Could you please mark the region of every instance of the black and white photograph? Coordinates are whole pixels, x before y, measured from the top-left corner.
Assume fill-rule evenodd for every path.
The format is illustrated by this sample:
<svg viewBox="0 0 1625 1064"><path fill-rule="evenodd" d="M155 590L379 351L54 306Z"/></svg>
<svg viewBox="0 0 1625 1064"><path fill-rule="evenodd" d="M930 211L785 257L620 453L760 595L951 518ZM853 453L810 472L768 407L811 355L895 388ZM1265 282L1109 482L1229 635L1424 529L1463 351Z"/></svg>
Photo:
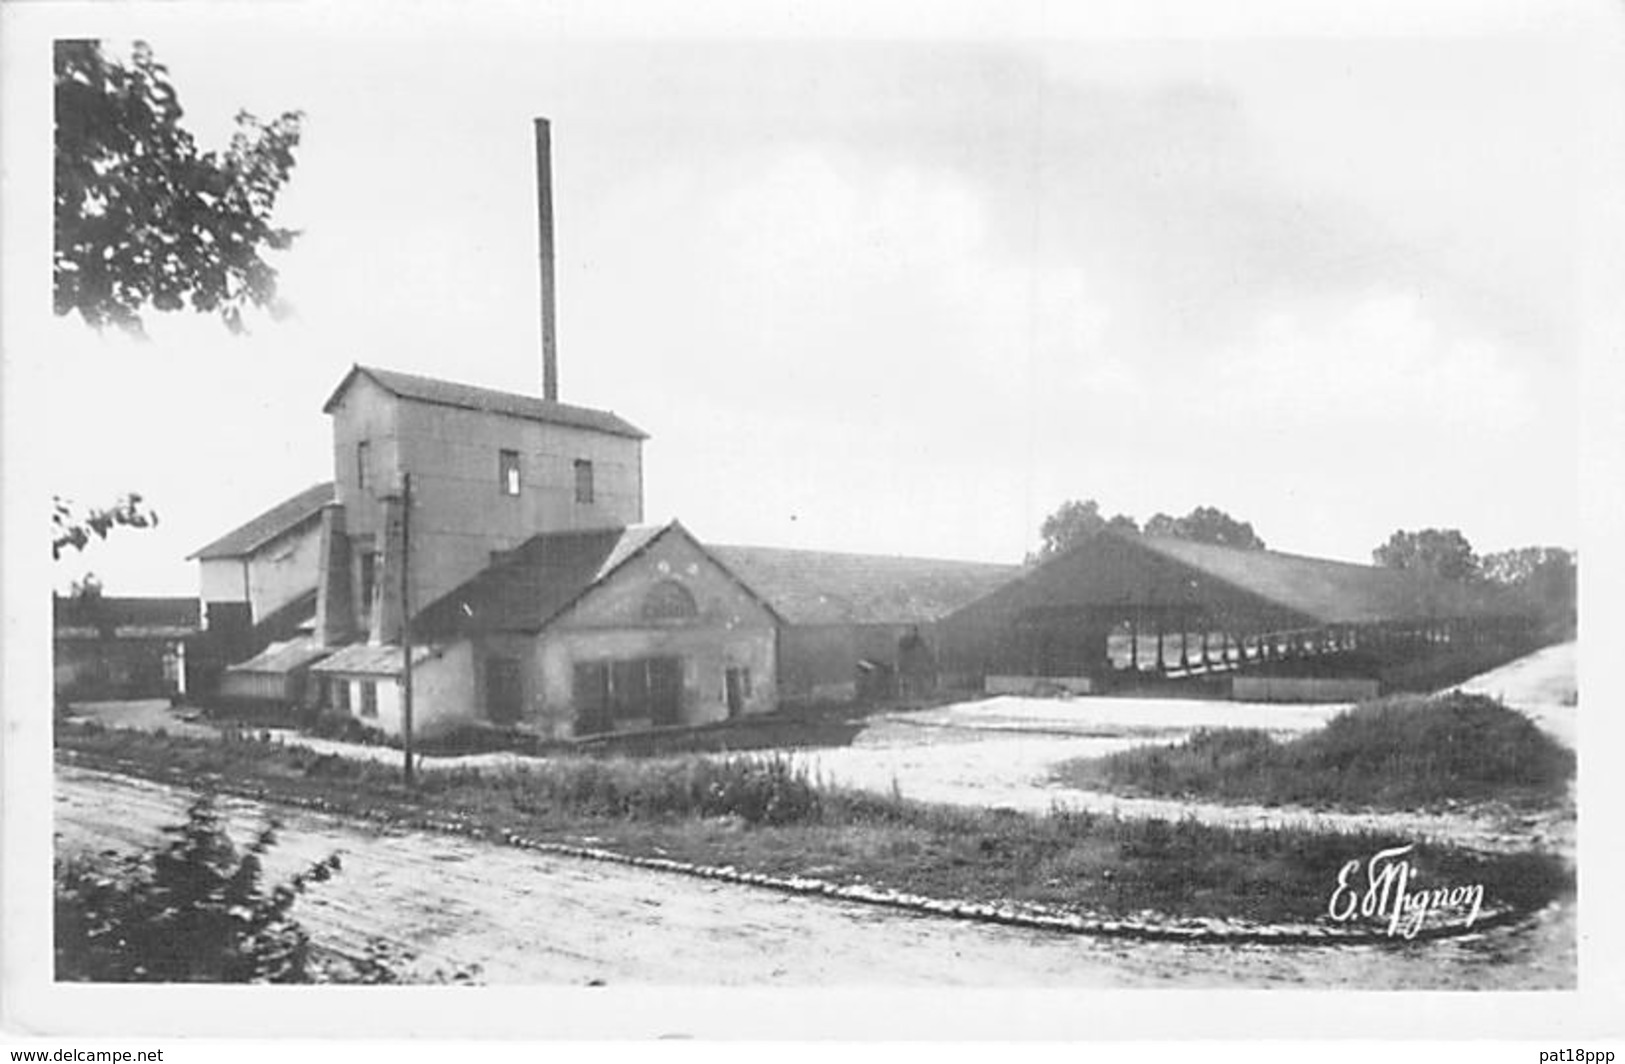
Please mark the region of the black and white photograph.
<svg viewBox="0 0 1625 1064"><path fill-rule="evenodd" d="M1620 1038L1615 894L1618 725L1606 634L1618 590L1619 347L1622 13L1601 4L948 4L63 4L4 4L4 236L5 1022L17 1036L756 1038Z"/></svg>

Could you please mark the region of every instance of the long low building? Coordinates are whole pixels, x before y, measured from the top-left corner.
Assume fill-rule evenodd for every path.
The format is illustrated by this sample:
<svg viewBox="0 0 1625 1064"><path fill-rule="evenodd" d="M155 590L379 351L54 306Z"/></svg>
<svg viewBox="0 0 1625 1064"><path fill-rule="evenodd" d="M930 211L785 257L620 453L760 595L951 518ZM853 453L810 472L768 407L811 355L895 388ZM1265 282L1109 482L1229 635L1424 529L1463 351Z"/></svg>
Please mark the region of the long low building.
<svg viewBox="0 0 1625 1064"><path fill-rule="evenodd" d="M188 598L97 597L53 597L54 633L54 687L58 698L102 699L168 697L185 691L184 672L185 642L197 632L200 626L198 601Z"/></svg>
<svg viewBox="0 0 1625 1064"><path fill-rule="evenodd" d="M912 697L935 689L942 679L937 659L935 625L943 618L1011 581L1021 570L1015 565L748 546L720 546L711 548L715 556L768 603L780 618L778 679L780 700L788 703Z"/></svg>
<svg viewBox="0 0 1625 1064"><path fill-rule="evenodd" d="M937 627L945 668L979 676L991 691L1057 687L1088 692L1135 685L1150 679L1185 679L1232 674L1226 693L1241 699L1342 700L1375 694L1385 667L1463 643L1520 646L1531 636L1528 611L1519 599L1484 585L1441 579L1425 573L1341 562L1265 550L1246 550L1110 530L1037 565L992 593L946 617Z"/></svg>

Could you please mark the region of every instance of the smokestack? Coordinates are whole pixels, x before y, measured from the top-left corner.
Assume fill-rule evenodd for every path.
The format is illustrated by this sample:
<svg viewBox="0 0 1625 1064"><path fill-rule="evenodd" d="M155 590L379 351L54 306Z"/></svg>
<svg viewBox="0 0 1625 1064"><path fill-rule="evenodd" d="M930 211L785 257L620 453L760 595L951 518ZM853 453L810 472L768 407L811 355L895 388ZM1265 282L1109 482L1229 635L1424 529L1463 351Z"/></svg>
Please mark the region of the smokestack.
<svg viewBox="0 0 1625 1064"><path fill-rule="evenodd" d="M550 124L546 118L536 118L534 122L538 199L538 222L543 370L543 397L551 402L558 399L555 312L554 237L552 210L550 143Z"/></svg>

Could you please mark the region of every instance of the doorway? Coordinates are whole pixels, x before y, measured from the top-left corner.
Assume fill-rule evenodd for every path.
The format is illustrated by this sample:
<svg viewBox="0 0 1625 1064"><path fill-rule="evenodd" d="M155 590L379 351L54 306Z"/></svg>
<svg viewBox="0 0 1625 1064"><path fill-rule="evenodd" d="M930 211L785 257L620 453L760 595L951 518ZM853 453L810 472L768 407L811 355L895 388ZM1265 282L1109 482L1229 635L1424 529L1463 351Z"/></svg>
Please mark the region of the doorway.
<svg viewBox="0 0 1625 1064"><path fill-rule="evenodd" d="M493 723L505 725L517 723L522 713L522 683L519 663L517 659L502 657L491 657L486 660L486 706L488 719Z"/></svg>

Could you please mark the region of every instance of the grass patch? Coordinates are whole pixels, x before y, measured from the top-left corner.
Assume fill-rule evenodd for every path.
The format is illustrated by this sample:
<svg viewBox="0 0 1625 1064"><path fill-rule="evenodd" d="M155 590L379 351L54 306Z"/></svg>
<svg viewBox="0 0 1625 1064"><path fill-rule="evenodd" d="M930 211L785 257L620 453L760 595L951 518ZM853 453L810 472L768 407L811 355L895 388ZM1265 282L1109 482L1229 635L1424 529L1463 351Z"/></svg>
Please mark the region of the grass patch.
<svg viewBox="0 0 1625 1064"><path fill-rule="evenodd" d="M1148 821L1066 811L1037 814L939 805L825 785L786 756L624 758L558 757L519 769L429 771L412 792L401 786L397 768L248 739L228 743L68 727L58 730L59 749L76 751L79 761L196 785L212 776L265 787L273 796L319 797L338 811L396 816L457 815L488 829L780 875L812 875L839 883L862 882L934 896L988 902L1027 902L1110 916L1153 911L1179 917L1230 917L1262 921L1312 922L1322 917L1342 865L1411 840L1384 833L1328 834L1293 828L1231 829L1184 821ZM1488 855L1454 847L1423 845L1413 857L1421 884L1482 883L1492 903L1532 907L1572 890L1572 873L1552 855Z"/></svg>
<svg viewBox="0 0 1625 1064"><path fill-rule="evenodd" d="M1058 766L1053 778L1070 786L1138 794L1243 802L1405 810L1456 802L1498 800L1522 808L1549 808L1562 801L1575 770L1575 754L1542 732L1529 718L1487 697L1456 692L1436 697L1398 696L1359 705L1333 718L1324 727L1284 742L1253 729L1206 729L1175 745L1136 748L1100 758L1078 759Z"/></svg>
<svg viewBox="0 0 1625 1064"><path fill-rule="evenodd" d="M445 734L417 739L415 751L431 757L507 752L537 757L577 754L595 757L657 758L686 753L721 753L826 748L850 745L865 726L866 709L849 705L821 705L693 726L652 729L569 740L553 740L523 729L480 722L461 725ZM401 749L401 740L344 713L325 713L314 718L306 730L318 737Z"/></svg>

